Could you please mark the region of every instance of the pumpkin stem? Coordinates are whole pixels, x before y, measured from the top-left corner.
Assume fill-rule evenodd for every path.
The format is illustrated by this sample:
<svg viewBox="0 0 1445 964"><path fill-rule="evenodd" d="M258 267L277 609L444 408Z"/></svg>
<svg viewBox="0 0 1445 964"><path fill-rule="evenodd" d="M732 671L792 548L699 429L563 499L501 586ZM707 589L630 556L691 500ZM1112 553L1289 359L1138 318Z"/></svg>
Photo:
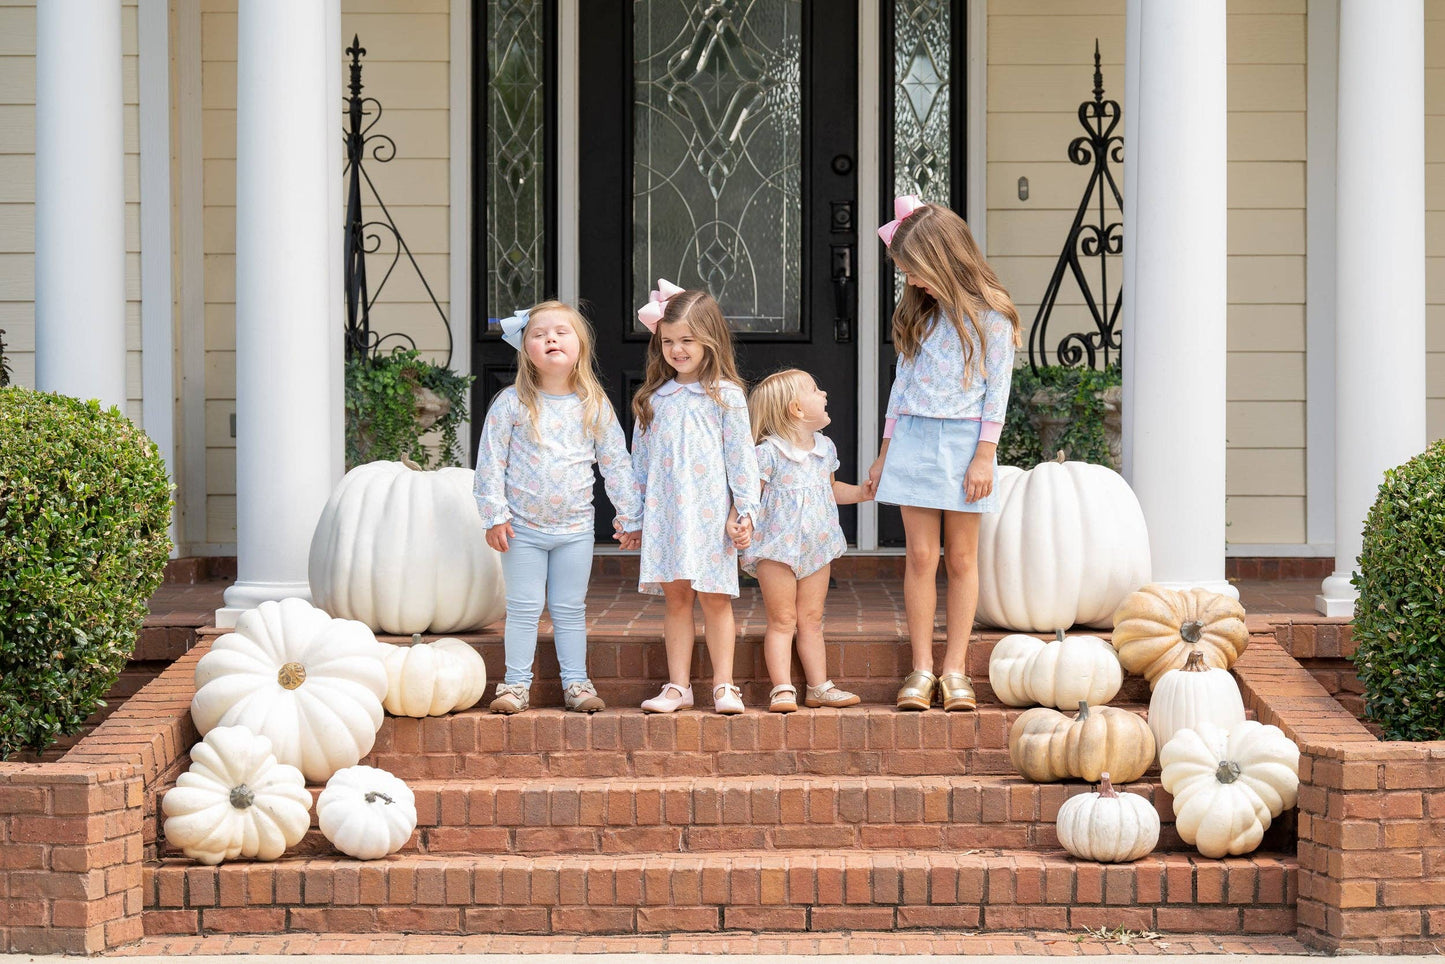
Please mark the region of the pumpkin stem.
<svg viewBox="0 0 1445 964"><path fill-rule="evenodd" d="M1061 629L1056 629L1055 631L1056 641L1061 643L1065 641L1065 630Z"/></svg>
<svg viewBox="0 0 1445 964"><path fill-rule="evenodd" d="M395 800L390 796L380 791L373 790L367 792L364 798L366 803L374 803L379 799L388 805L394 804Z"/></svg>
<svg viewBox="0 0 1445 964"><path fill-rule="evenodd" d="M306 670L303 664L293 661L285 664L278 670L277 681L285 690L294 690L303 684L306 678Z"/></svg>
<svg viewBox="0 0 1445 964"><path fill-rule="evenodd" d="M1200 640L1201 634L1204 624L1198 620L1191 620L1183 623L1180 628L1180 635L1183 640L1191 644L1196 643Z"/></svg>
<svg viewBox="0 0 1445 964"><path fill-rule="evenodd" d="M1241 769L1238 763L1230 760L1224 760L1219 763L1216 773L1216 779L1222 784L1230 784L1236 781L1241 774Z"/></svg>
<svg viewBox="0 0 1445 964"><path fill-rule="evenodd" d="M1206 672L1211 668L1204 663L1204 654L1200 649L1195 649L1190 652L1182 669L1183 671L1192 672Z"/></svg>
<svg viewBox="0 0 1445 964"><path fill-rule="evenodd" d="M244 784L232 788L229 794L229 802L236 810L243 810L253 805L255 795L253 790Z"/></svg>
<svg viewBox="0 0 1445 964"><path fill-rule="evenodd" d="M421 466L409 458L403 457L401 460L402 464L407 468L413 471L422 471Z"/></svg>
<svg viewBox="0 0 1445 964"><path fill-rule="evenodd" d="M1089 715L1089 705L1086 700L1079 700L1079 711L1075 721L1083 721L1087 719Z"/></svg>
<svg viewBox="0 0 1445 964"><path fill-rule="evenodd" d="M1100 775L1100 781L1098 793L1101 798L1117 798L1118 794L1111 783L1109 772L1102 772Z"/></svg>
<svg viewBox="0 0 1445 964"><path fill-rule="evenodd" d="M1063 464L1066 460L1066 452L1062 449L1057 452L1055 460L1056 463Z"/></svg>
<svg viewBox="0 0 1445 964"><path fill-rule="evenodd" d="M422 639L422 633L412 633L412 644L415 645L420 644Z"/></svg>

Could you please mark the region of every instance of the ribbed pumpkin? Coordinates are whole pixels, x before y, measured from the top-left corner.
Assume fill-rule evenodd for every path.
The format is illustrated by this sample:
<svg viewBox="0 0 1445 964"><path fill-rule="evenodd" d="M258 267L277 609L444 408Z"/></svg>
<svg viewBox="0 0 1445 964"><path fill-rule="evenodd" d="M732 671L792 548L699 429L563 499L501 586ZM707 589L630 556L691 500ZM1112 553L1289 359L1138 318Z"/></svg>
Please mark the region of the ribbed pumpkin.
<svg viewBox="0 0 1445 964"><path fill-rule="evenodd" d="M1179 729L1197 728L1203 722L1213 723L1226 731L1245 720L1245 709L1238 685L1229 671L1205 665L1202 652L1196 649L1191 652L1182 668L1165 672L1159 679L1150 700L1148 722L1158 748L1162 749Z"/></svg>
<svg viewBox="0 0 1445 964"><path fill-rule="evenodd" d="M418 718L443 715L472 707L483 697L486 687L486 669L482 657L464 640L445 638L422 644L420 634L415 634L411 646L381 645L389 684L383 706L392 715Z"/></svg>
<svg viewBox="0 0 1445 964"><path fill-rule="evenodd" d="M1076 625L1105 627L1124 596L1150 579L1150 551L1146 524L1137 499L1122 477L1105 466L1056 460L1026 471L1004 465L997 470L998 511L981 516L978 552L979 576L978 619L987 624L1025 632L1048 632Z"/></svg>
<svg viewBox="0 0 1445 964"><path fill-rule="evenodd" d="M1055 822L1060 845L1070 854L1081 859L1102 862L1126 862L1136 860L1152 851L1158 842L1161 822L1151 802L1136 794L1117 792L1112 785L1110 773L1101 773L1099 791L1071 796L1060 808Z"/></svg>
<svg viewBox="0 0 1445 964"><path fill-rule="evenodd" d="M1123 673L1117 655L1110 645L1097 637L1084 635L1066 636L1063 630L1057 630L1055 641L1047 643L1032 636L1017 633L1003 637L995 646L989 661L990 684L999 700L1010 706L1044 705L1059 708L1076 707L1081 700L1095 706L1106 703L1116 695L1122 685Z"/></svg>
<svg viewBox="0 0 1445 964"><path fill-rule="evenodd" d="M414 793L404 782L385 770L361 765L343 769L334 774L318 797L316 807L319 826L324 836L342 853L363 860L377 859L402 849L417 825Z"/></svg>
<svg viewBox="0 0 1445 964"><path fill-rule="evenodd" d="M1093 707L1081 701L1078 714L1072 717L1053 709L1041 707L1028 710L1015 721L1008 739L1011 760L1022 776L1033 782L1053 782L1073 778L1097 782L1105 771L1112 773L1122 782L1130 782L1143 775L1154 760L1155 748L1153 737L1146 722L1134 713L1106 706Z"/></svg>
<svg viewBox="0 0 1445 964"><path fill-rule="evenodd" d="M462 632L481 628L505 615L505 592L499 554L485 544L485 534L473 495L474 471L455 467L423 472L410 462L379 461L358 466L345 475L325 505L312 538L308 566L310 587L315 604L336 616L359 620L374 630L397 635Z"/></svg>
<svg viewBox="0 0 1445 964"><path fill-rule="evenodd" d="M1209 723L1178 731L1160 752L1161 784L1172 796L1177 829L1183 841L1195 845L1203 856L1214 858L1253 852L1274 818L1296 805L1298 794L1299 749L1279 728L1248 720L1227 731Z"/></svg>
<svg viewBox="0 0 1445 964"><path fill-rule="evenodd" d="M1191 651L1199 649L1206 664L1228 670L1248 646L1244 609L1237 600L1199 588L1177 591L1154 585L1147 585L1126 597L1114 614L1114 630L1111 639L1125 670L1146 677L1153 688L1165 672L1183 667Z"/></svg>

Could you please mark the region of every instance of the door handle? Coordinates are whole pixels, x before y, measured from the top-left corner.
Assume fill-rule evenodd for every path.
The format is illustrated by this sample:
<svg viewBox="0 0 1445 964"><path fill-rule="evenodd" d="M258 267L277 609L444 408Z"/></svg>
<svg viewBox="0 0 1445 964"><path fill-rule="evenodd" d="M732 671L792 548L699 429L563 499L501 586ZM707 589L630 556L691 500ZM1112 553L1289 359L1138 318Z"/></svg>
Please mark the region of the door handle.
<svg viewBox="0 0 1445 964"><path fill-rule="evenodd" d="M835 302L834 335L837 343L848 343L852 341L853 318L850 309L849 289L853 278L853 246L846 244L832 244L831 249L831 275L833 283Z"/></svg>

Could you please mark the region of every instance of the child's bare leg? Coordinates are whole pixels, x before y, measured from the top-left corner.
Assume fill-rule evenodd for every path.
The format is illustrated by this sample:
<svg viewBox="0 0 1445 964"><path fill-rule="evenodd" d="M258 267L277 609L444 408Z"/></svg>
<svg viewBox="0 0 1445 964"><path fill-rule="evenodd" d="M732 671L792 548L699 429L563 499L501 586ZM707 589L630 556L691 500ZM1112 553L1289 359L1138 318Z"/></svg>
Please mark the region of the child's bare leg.
<svg viewBox="0 0 1445 964"><path fill-rule="evenodd" d="M822 625L823 610L828 588L831 566L829 565L797 581L796 601L797 613L797 651L804 670L807 686L819 686L829 678L826 665L826 656Z"/></svg>
<svg viewBox="0 0 1445 964"><path fill-rule="evenodd" d="M759 560L757 575L766 609L767 625L764 638L764 656L771 683L775 686L791 683L791 659L793 638L797 623L797 598L799 585L790 566L773 560Z"/></svg>
<svg viewBox="0 0 1445 964"><path fill-rule="evenodd" d="M694 602L697 595L688 580L678 580L663 584L666 607L664 619L664 638L670 682L683 689L690 685L690 669L696 634L694 614Z"/></svg>
<svg viewBox="0 0 1445 964"><path fill-rule="evenodd" d="M937 603L936 579L939 557L942 510L903 506L901 512L906 538L906 556L904 586L905 610L912 651L912 669L933 673L932 641Z"/></svg>
<svg viewBox="0 0 1445 964"><path fill-rule="evenodd" d="M981 514L972 512L945 512L944 517L944 554L948 580L946 603L947 626L946 633L947 644L940 675L955 673L967 675L966 661L979 595L978 550Z"/></svg>
<svg viewBox="0 0 1445 964"><path fill-rule="evenodd" d="M727 594L698 592L697 596L702 608L706 643L713 670L713 686L733 683L733 665L735 642L735 628L731 597Z"/></svg>

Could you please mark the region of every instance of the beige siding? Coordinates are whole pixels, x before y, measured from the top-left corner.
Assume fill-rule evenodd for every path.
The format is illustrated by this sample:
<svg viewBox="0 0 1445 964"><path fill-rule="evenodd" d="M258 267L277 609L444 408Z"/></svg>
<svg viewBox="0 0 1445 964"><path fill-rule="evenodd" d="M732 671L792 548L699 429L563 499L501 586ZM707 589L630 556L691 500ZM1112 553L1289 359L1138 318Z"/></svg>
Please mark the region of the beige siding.
<svg viewBox="0 0 1445 964"><path fill-rule="evenodd" d="M397 146L396 159L387 164L372 162L366 168L421 267L429 284L447 310L449 238L449 33L447 0L343 0L342 31L348 45L355 34L367 51L363 72L364 93L382 101L383 116L371 133L391 135ZM225 544L235 541L235 454L229 419L235 408L235 168L236 0L204 0L202 8L202 119L204 196L207 473L206 541ZM445 332L420 282L403 256L371 314L373 331L408 333L424 351L439 353L445 349ZM367 272L374 288L390 261L389 255L370 258ZM363 186L367 219L380 215ZM336 116L340 136L341 104Z"/></svg>
<svg viewBox="0 0 1445 964"><path fill-rule="evenodd" d="M1306 0L1231 0L1228 5L1229 263L1227 479L1231 544L1305 542L1305 316ZM1123 101L1124 0L992 0L988 24L988 242L990 259L1015 297L1026 324L1033 319L1087 179L1087 169L1070 163L1064 154L1070 140L1082 133L1075 111L1092 89L1093 39L1098 37L1107 97ZM1050 321L1048 351L1068 332L1093 328L1076 286L1066 279ZM1119 266L1112 264L1109 285L1111 299L1117 291ZM1018 199L1019 177L1029 179L1028 201Z"/></svg>
<svg viewBox="0 0 1445 964"><path fill-rule="evenodd" d="M35 6L33 0L0 0L0 323L16 384L33 387L35 374L34 287L35 99ZM139 128L137 0L122 0L123 111L125 216L126 364L127 416L141 424L141 370L139 192Z"/></svg>
<svg viewBox="0 0 1445 964"><path fill-rule="evenodd" d="M1425 55L1426 67L1425 90L1427 313L1427 431L1431 441L1445 438L1445 0L1425 0Z"/></svg>

